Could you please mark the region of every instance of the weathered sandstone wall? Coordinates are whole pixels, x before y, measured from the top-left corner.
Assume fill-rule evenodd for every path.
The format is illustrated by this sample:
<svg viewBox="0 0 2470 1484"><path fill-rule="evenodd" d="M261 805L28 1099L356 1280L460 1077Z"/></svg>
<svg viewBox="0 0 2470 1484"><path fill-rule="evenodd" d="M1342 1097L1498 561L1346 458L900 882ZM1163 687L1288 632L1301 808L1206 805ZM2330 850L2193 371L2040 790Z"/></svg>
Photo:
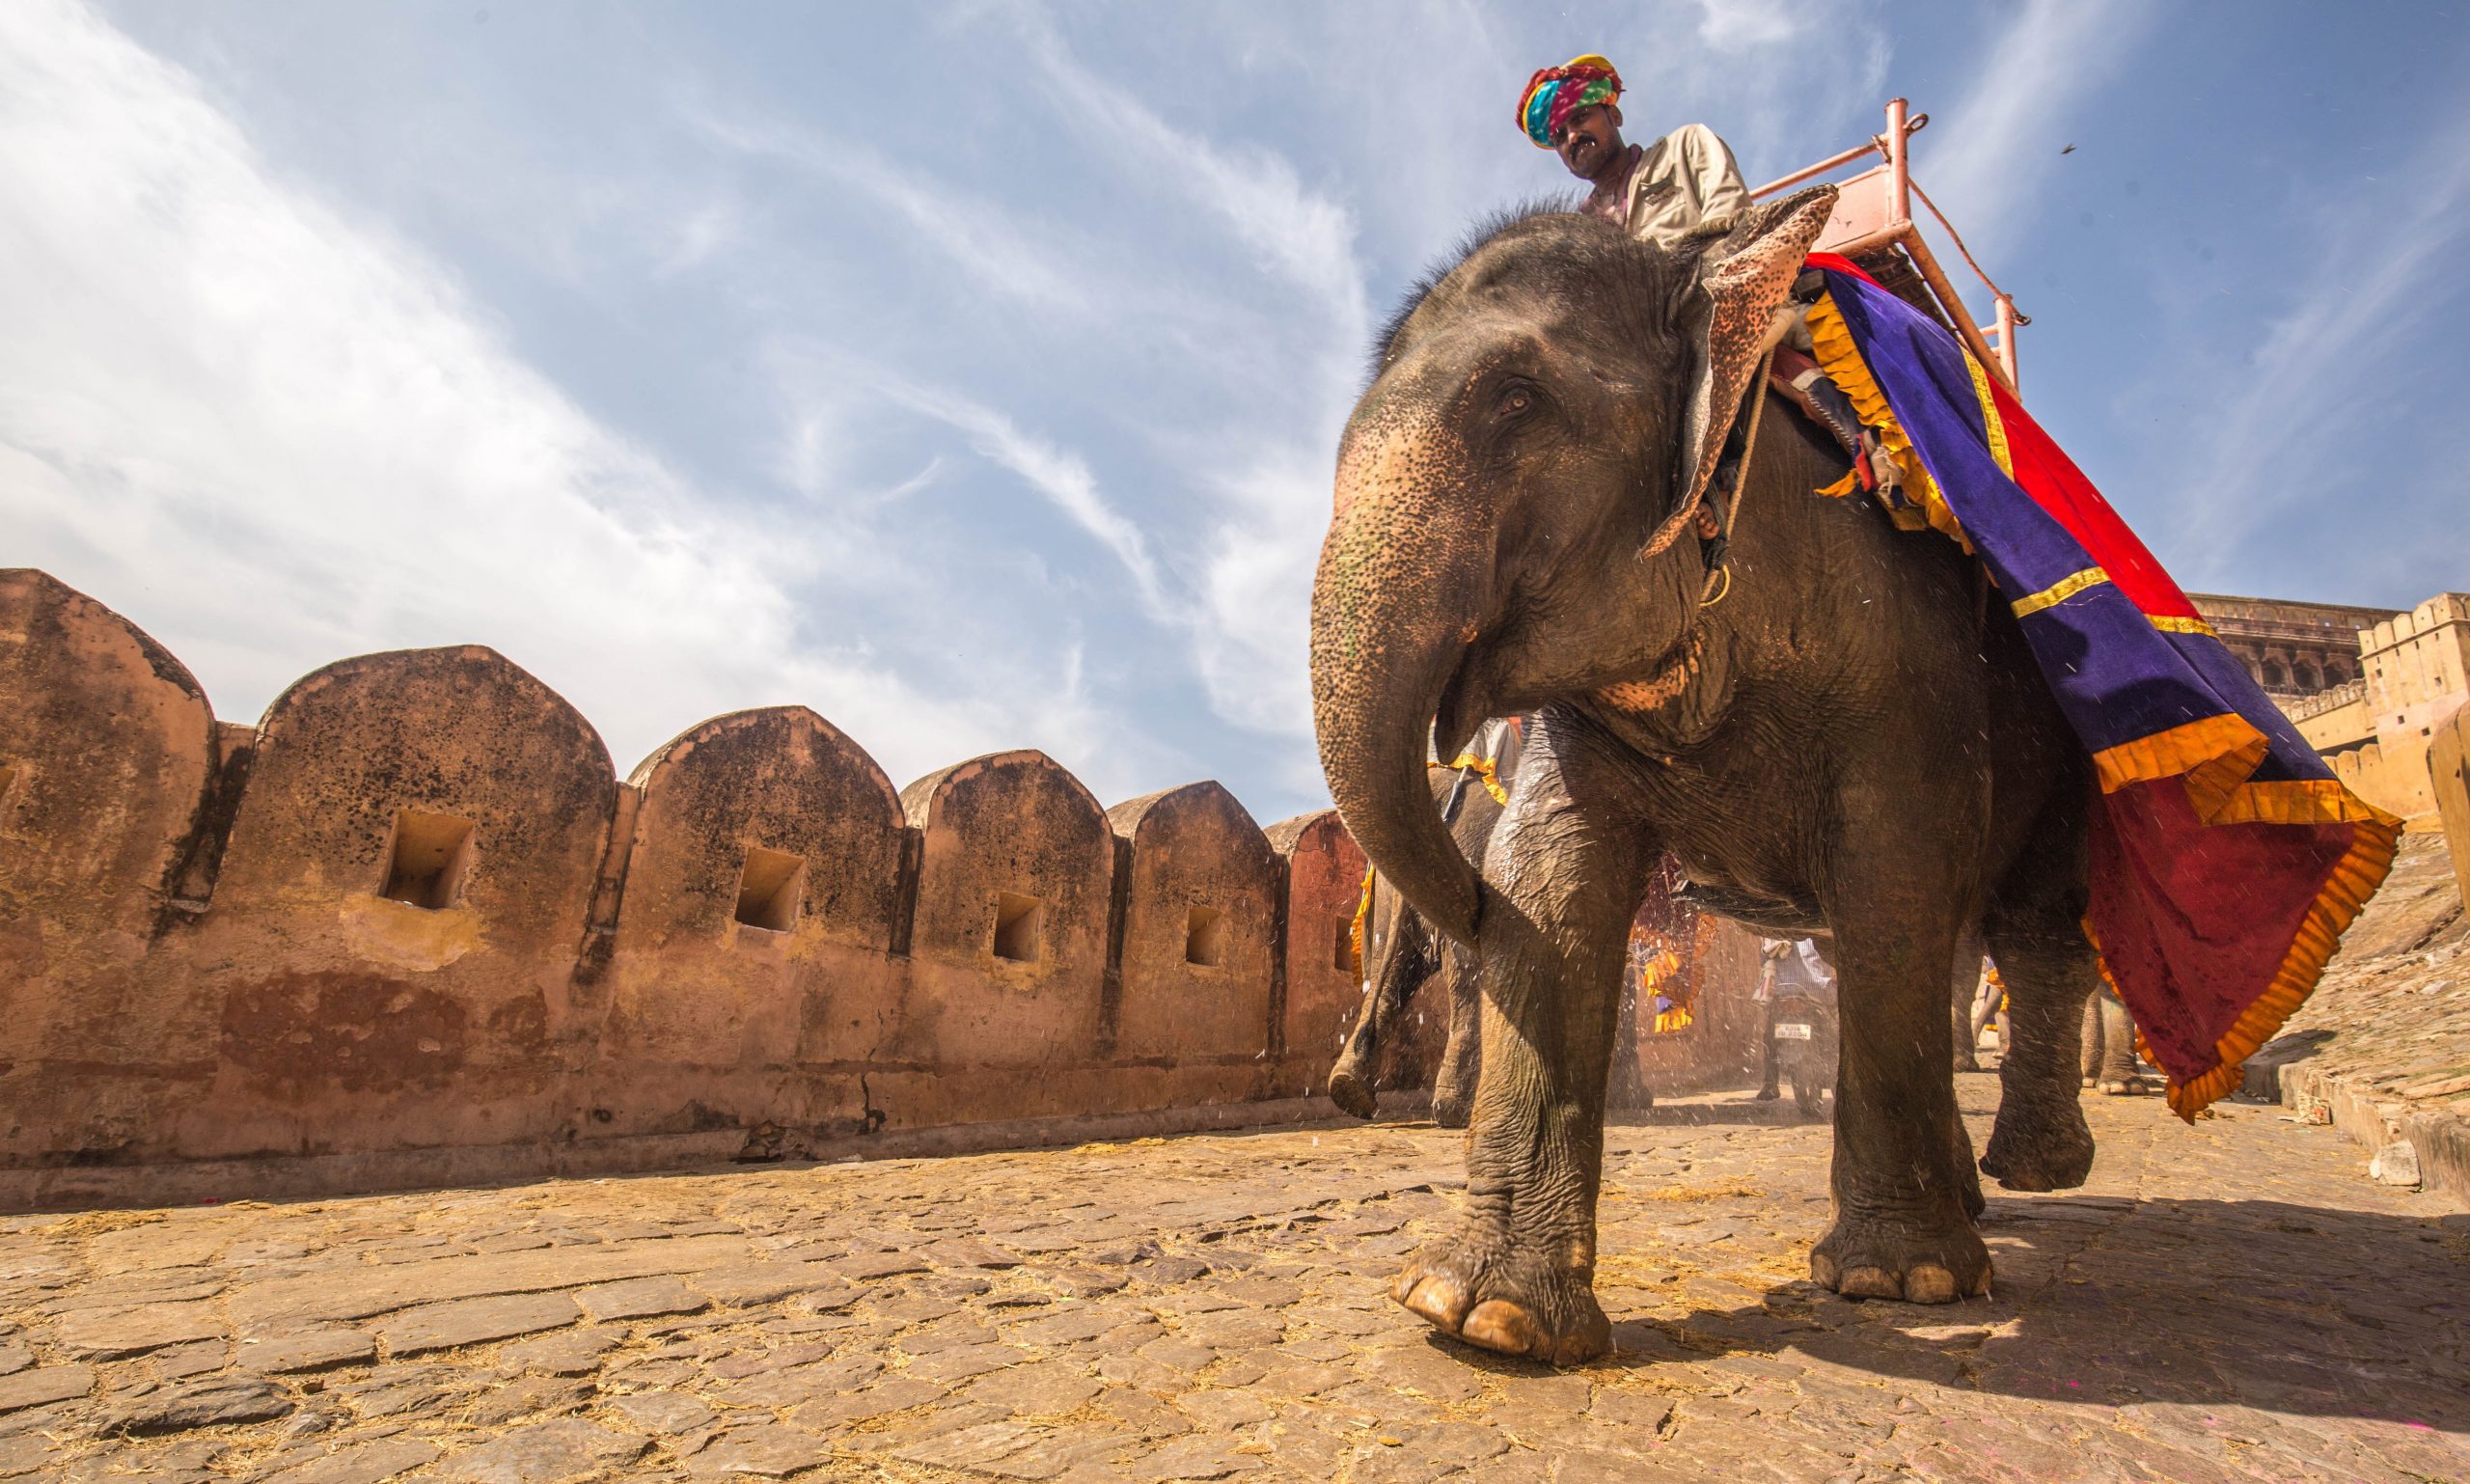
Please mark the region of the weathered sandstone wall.
<svg viewBox="0 0 2470 1484"><path fill-rule="evenodd" d="M189 672L124 618L39 571L0 571L0 1206L285 1193L822 1152L918 1131L1155 1113L1165 1121L1316 1093L1357 996L1339 950L1365 867L1332 813L1260 829L1221 786L1204 782L1105 809L1065 769L1035 751L974 757L897 789L861 747L809 709L783 706L720 716L680 733L621 782L590 723L496 651L469 646L359 656L297 681L254 728L218 723Z"/></svg>

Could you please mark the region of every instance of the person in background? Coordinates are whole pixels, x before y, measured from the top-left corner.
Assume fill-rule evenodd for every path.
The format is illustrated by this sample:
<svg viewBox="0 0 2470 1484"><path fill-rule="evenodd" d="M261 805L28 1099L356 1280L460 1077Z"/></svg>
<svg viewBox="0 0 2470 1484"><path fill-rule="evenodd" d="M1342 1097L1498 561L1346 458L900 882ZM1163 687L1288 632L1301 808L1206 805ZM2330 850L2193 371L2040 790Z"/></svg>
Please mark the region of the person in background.
<svg viewBox="0 0 2470 1484"><path fill-rule="evenodd" d="M1762 941L1762 974L1753 998L1763 1005L1762 1081L1754 1100L1770 1101L1779 1097L1779 1071L1774 1032L1778 1003L1797 995L1833 1005L1837 988L1836 973L1821 953L1813 938L1795 940L1770 939Z"/></svg>
<svg viewBox="0 0 2470 1484"><path fill-rule="evenodd" d="M1995 1025L2000 1051L2003 1055L2009 1045L2006 994L2006 987L1994 964L1985 956L1982 962L1982 973L1969 1024L1976 1044L1983 1030Z"/></svg>

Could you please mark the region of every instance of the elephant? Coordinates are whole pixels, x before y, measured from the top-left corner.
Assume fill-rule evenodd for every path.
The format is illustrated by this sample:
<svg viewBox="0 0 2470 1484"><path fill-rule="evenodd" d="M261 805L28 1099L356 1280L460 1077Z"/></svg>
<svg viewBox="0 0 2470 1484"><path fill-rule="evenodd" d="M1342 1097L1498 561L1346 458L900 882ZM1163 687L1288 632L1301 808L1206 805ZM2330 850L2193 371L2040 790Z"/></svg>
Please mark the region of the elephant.
<svg viewBox="0 0 2470 1484"><path fill-rule="evenodd" d="M2103 1095L2131 1095L2143 1089L2133 1019L2124 1003L2104 986L2089 997L2082 1024L2081 1087L2094 1088Z"/></svg>
<svg viewBox="0 0 2470 1484"><path fill-rule="evenodd" d="M1363 948L1367 954L1363 1000L1329 1079L1329 1094L1342 1111L1367 1121L1378 1113L1377 1083L1387 1028L1395 1027L1415 994L1428 985L1439 985L1447 1032L1431 1100L1433 1121L1442 1128L1466 1128L1481 1058L1476 961L1462 946L1439 934L1376 874L1367 879ZM1463 854L1478 870L1505 807L1492 787L1507 792L1515 787L1518 730L1506 729L1504 743L1492 751L1497 770L1492 786L1479 786L1475 775L1453 769L1434 771L1432 788ZM1634 996L1625 996L1616 1047L1614 1107L1646 1109L1654 1098L1636 1075Z"/></svg>
<svg viewBox="0 0 2470 1484"><path fill-rule="evenodd" d="M1431 1109L1434 1121L1443 1128L1466 1128L1481 1055L1475 1002L1477 963L1464 946L1434 933L1427 922L1376 874L1366 886L1371 894L1363 924L1363 1002L1329 1079L1329 1094L1343 1112L1367 1120L1377 1113L1376 1077L1380 1069L1384 1031L1397 1025L1413 995L1429 981L1442 988L1448 1033L1434 1084ZM1486 789L1457 771L1434 770L1430 774L1433 798L1448 817L1451 836L1468 864L1478 870L1504 808Z"/></svg>
<svg viewBox="0 0 2470 1484"><path fill-rule="evenodd" d="M1611 1328L1593 1291L1606 1090L1629 918L1660 856L1676 854L1701 901L1772 936L1834 934L1842 1028L1828 1224L1810 1253L1812 1279L1844 1295L1937 1304L1988 1292L1992 1264L1972 1221L1984 1207L1969 1137L1955 1105L1948 985L1961 936L1976 922L2009 982L2017 1049L2001 1062L2002 1103L1978 1168L2019 1190L2080 1185L2094 1148L2077 1098L2076 1031L2099 963L2082 933L2095 778L2003 602L1955 541L1897 531L1870 497L1815 495L1845 471L1841 447L1792 417L1761 410L1763 351L1834 199L1824 185L1743 213L1723 236L1661 249L1587 215L1541 209L1501 220L1416 290L1382 333L1370 378L1344 428L1311 600L1309 663L1318 751L1340 817L1385 879L1479 965L1482 1054L1467 1141L1468 1195L1453 1230L1408 1260L1392 1296L1441 1332L1477 1347L1570 1365L1606 1353ZM1478 868L1443 824L1424 777L1427 735L1448 748L1489 716L1531 711L1520 782Z"/></svg>

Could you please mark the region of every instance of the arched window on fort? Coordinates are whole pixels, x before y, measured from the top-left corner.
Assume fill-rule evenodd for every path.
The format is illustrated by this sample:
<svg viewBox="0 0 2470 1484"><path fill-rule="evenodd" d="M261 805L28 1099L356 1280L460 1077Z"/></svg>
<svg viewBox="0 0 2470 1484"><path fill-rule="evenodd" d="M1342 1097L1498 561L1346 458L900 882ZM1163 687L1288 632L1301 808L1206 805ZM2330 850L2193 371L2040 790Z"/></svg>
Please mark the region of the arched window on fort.
<svg viewBox="0 0 2470 1484"><path fill-rule="evenodd" d="M2328 687L2346 684L2354 677L2348 662L2339 659L2327 661L2325 676Z"/></svg>
<svg viewBox="0 0 2470 1484"><path fill-rule="evenodd" d="M2321 673L2311 663L2302 662L2295 668L2294 676L2298 688L2312 693L2324 688Z"/></svg>
<svg viewBox="0 0 2470 1484"><path fill-rule="evenodd" d="M2266 689L2284 689L2288 687L2289 675L2285 668L2279 661L2267 659L2262 664L2261 682Z"/></svg>

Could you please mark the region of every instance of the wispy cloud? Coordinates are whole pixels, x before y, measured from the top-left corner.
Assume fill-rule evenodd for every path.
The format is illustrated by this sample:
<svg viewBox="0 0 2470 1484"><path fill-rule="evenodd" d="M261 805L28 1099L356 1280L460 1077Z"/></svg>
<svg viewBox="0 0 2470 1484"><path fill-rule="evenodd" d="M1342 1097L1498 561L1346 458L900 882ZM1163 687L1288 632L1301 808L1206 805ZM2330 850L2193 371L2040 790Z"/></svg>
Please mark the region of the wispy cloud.
<svg viewBox="0 0 2470 1484"><path fill-rule="evenodd" d="M247 715L308 668L358 650L464 642L494 644L564 694L605 732L621 766L701 715L749 704L801 701L834 716L903 777L971 752L1032 740L1104 742L1073 666L1059 676L1024 654L1017 684L924 691L869 646L816 631L791 592L827 569L898 571L898 556L860 522L791 526L758 520L686 481L651 452L601 425L517 355L460 285L417 252L273 173L190 76L143 51L85 9L34 3L0 8L0 179L15 226L0 237L0 514L15 559L36 561L130 613L206 673L224 713Z"/></svg>
<svg viewBox="0 0 2470 1484"><path fill-rule="evenodd" d="M1213 216L1266 267L1315 297L1339 316L1338 330L1358 340L1368 320L1362 271L1355 253L1356 223L1345 204L1306 187L1293 164L1269 149L1222 144L1173 124L1131 90L1090 69L1066 46L1042 11L1024 8L1017 13L1029 52L1059 117L1081 130L1095 146L1122 153L1133 174Z"/></svg>
<svg viewBox="0 0 2470 1484"><path fill-rule="evenodd" d="M1788 43L1829 21L1826 12L1782 0L1697 0L1699 13L1698 39L1718 52L1746 50Z"/></svg>
<svg viewBox="0 0 2470 1484"><path fill-rule="evenodd" d="M899 168L863 141L827 135L802 125L690 97L679 103L680 119L711 141L741 154L782 162L853 191L888 212L905 239L926 248L961 271L977 288L1008 303L1074 315L1087 315L1097 307L1085 257L1053 242L1054 229L1024 223L994 202L914 169Z"/></svg>
<svg viewBox="0 0 2470 1484"><path fill-rule="evenodd" d="M2459 111L2381 181L2372 177L2346 183L2320 209L2302 260L2313 266L2297 283L2277 289L2272 301L2284 306L2250 345L2217 346L2182 370L2224 390L2198 422L2180 475L2169 547L2198 554L2189 565L2195 571L2220 571L2242 542L2295 506L2340 489L2344 499L2366 501L2347 528L2361 531L2391 508L2350 484L2359 451L2338 432L2374 426L2373 411L2407 392L2413 359L2397 351L2409 337L2450 338L2456 319L2441 309L2464 296L2446 271L2470 244L2470 111Z"/></svg>
<svg viewBox="0 0 2470 1484"><path fill-rule="evenodd" d="M1029 484L1076 526L1112 553L1133 580L1142 605L1155 618L1172 618L1157 565L1139 530L1102 498L1095 476L1084 458L1024 429L1003 413L947 389L926 387L881 377L877 388L894 403L960 431L975 451Z"/></svg>
<svg viewBox="0 0 2470 1484"><path fill-rule="evenodd" d="M2028 233L2035 223L2034 202L2067 140L2055 137L2072 108L2105 85L2150 25L2151 10L2128 0L2026 0L1970 69L1971 88L1935 115L1934 127L1914 141L1915 174L1979 250L1991 251Z"/></svg>

